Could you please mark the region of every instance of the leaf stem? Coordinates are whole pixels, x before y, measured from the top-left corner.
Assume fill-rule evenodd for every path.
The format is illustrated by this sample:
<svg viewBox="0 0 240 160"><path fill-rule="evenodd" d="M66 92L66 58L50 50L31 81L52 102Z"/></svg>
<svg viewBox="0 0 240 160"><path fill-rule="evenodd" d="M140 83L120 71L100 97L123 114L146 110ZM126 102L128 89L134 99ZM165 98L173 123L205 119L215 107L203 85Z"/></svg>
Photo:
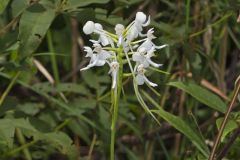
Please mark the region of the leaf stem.
<svg viewBox="0 0 240 160"><path fill-rule="evenodd" d="M16 135L21 145L25 145L26 143L25 139L20 129L18 128L16 128ZM31 154L30 153L28 147L24 147L23 150L24 155L26 159L27 160L32 160Z"/></svg>
<svg viewBox="0 0 240 160"><path fill-rule="evenodd" d="M236 100L239 92L240 90L240 80L238 80L236 84L236 88L234 92L233 97L230 103L227 111L224 117L224 119L222 123L216 139L214 143L214 145L208 160L214 160L215 158L215 153L220 140L222 135L227 122L231 111Z"/></svg>

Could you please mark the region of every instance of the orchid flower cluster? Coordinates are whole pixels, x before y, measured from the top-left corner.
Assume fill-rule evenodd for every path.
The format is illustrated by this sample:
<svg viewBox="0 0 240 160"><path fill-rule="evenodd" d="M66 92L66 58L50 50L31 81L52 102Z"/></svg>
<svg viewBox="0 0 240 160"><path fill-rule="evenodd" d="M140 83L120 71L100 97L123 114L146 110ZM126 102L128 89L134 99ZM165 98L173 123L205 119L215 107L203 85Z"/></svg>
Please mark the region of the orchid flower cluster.
<svg viewBox="0 0 240 160"><path fill-rule="evenodd" d="M93 43L92 48L88 46L84 46L84 50L87 54L85 56L90 58L89 64L85 67L81 69L81 71L86 70L95 66L102 66L106 64L110 67L109 73L112 77L112 88L116 88L117 83L119 74L119 69L124 61L124 57L128 59L129 63L131 59L135 64L134 70L132 67L132 73L136 80L135 80L138 85L142 85L145 83L153 87L157 86L157 84L150 81L145 75L146 70L150 67L154 67L159 68L162 64L154 63L151 58L155 56L156 50L163 48L167 46L166 44L159 46L155 45L152 41L156 38L153 34L154 30L153 28L149 29L146 34L142 33L144 28L150 24L150 16L148 17L142 12L137 12L136 15L135 20L131 23L125 28L122 24L117 24L115 27L115 34L109 32L104 30L101 24L90 21L86 22L83 28L83 32L87 35L94 33L100 37L96 40L89 40ZM140 37L142 39L136 39ZM119 59L119 54L121 55ZM129 58L127 57L132 56Z"/></svg>

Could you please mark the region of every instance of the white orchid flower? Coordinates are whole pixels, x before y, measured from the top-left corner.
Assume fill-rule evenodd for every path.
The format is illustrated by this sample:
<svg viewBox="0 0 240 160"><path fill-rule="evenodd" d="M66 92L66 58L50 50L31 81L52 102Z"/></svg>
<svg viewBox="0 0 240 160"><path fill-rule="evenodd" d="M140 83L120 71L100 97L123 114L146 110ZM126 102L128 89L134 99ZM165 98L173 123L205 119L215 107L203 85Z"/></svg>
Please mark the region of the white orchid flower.
<svg viewBox="0 0 240 160"><path fill-rule="evenodd" d="M148 80L146 76L144 75L145 71L144 66L145 65L141 64L137 67L137 73L136 80L138 85L143 85L145 83L149 84L150 86L155 87L158 85Z"/></svg>
<svg viewBox="0 0 240 160"><path fill-rule="evenodd" d="M135 20L130 25L130 27L128 31L127 38L127 42L130 42L139 36L144 37L142 36L147 36L141 33L143 29L142 28L149 25L150 23L150 16L148 17L148 21L146 15L142 12L137 12Z"/></svg>
<svg viewBox="0 0 240 160"><path fill-rule="evenodd" d="M114 46L112 39L108 36L107 35L105 31L103 29L102 25L98 23L95 23L91 21L90 21L86 22L86 23L83 28L83 32L88 35L89 34L95 33L99 35L99 39L97 41L93 40L90 40L94 43L100 43L104 46L108 45L110 44L113 48Z"/></svg>
<svg viewBox="0 0 240 160"><path fill-rule="evenodd" d="M100 44L94 44L94 50L93 50L89 47L84 47L84 51L87 52L86 56L84 57L89 57L91 58L89 63L88 66L85 67L80 70L81 71L86 70L92 67L97 66L102 66L106 63L107 59L111 57L111 53L105 50L103 50Z"/></svg>
<svg viewBox="0 0 240 160"><path fill-rule="evenodd" d="M117 37L118 35L118 44L117 45L119 46L123 44L124 43L124 39L123 34L125 28L122 24L118 24L115 26L115 30Z"/></svg>
<svg viewBox="0 0 240 160"><path fill-rule="evenodd" d="M94 33L100 36L96 41L92 39L89 41L93 42L93 50L89 47L84 47L84 51L88 52L85 56L90 58L89 64L80 70L86 70L92 67L97 66L103 66L107 62L110 68L109 73L112 77L112 88L117 88L117 83L119 72L119 66L124 65L127 57L127 59L132 71L136 74L136 81L138 85L142 85L145 83L153 87L157 86L157 84L150 82L144 74L146 69L150 66L156 67L160 67L162 64L155 63L150 59L154 56L154 52L158 49L166 47L167 45L156 46L153 41L156 37L154 36L154 32L153 28L149 29L145 35L142 29L150 24L150 16L147 17L143 12L137 12L134 21L125 28L122 24L116 24L115 29L115 34L108 32L104 30L101 24L89 21L85 24L83 28L83 32L88 35ZM136 62L135 68L133 70L130 64L130 60ZM118 55L122 53L116 53L118 52L122 52L123 49L125 56ZM120 59L122 64L117 61L117 55ZM132 55L132 59L128 59L128 55ZM140 37L140 39L136 41L132 41L137 38ZM104 47L108 45L112 45L109 47ZM131 51L129 54L129 50Z"/></svg>
<svg viewBox="0 0 240 160"><path fill-rule="evenodd" d="M149 51L153 46L155 50L156 47L156 49L160 49L165 47L169 45L165 44L160 46L157 46L151 41L156 38L153 34L154 32L153 28L152 28L150 29L149 29L147 33L147 37L145 41L138 47L141 48L143 47L146 48L147 51Z"/></svg>
<svg viewBox="0 0 240 160"><path fill-rule="evenodd" d="M119 67L119 63L116 61L114 61L109 64L110 68L109 72L107 73L111 74L112 78L112 88L115 88L117 83L117 78Z"/></svg>
<svg viewBox="0 0 240 160"><path fill-rule="evenodd" d="M138 49L138 52L135 52L132 57L133 61L138 62L136 63L141 64L145 67L144 68L150 67L148 66L151 65L154 67L158 67L162 66L162 64L158 64L152 61L151 58L152 56L153 58L155 49L153 47L147 52L146 48L142 47L143 48Z"/></svg>

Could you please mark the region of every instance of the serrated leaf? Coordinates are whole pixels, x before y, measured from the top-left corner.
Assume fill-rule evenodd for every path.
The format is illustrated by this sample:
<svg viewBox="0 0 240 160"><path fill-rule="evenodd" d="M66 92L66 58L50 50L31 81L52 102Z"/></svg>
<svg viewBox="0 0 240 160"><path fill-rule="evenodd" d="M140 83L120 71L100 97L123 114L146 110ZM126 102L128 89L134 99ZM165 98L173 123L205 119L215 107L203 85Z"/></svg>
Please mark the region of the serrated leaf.
<svg viewBox="0 0 240 160"><path fill-rule="evenodd" d="M226 106L226 105L218 96L211 92L194 83L190 82L189 83L177 82L169 82L168 85L176 87L186 92L191 95L199 101L204 104L220 112L225 113L227 107Z"/></svg>
<svg viewBox="0 0 240 160"><path fill-rule="evenodd" d="M238 126L237 122L234 122L236 121L229 119L231 120L227 120L229 121L227 122L222 135L221 137L221 141L223 141L227 135L237 128L238 128ZM224 118L218 118L216 121L217 128L219 129L221 125Z"/></svg>
<svg viewBox="0 0 240 160"><path fill-rule="evenodd" d="M147 93L143 92L144 96L156 107L159 109L157 110L151 110L165 120L176 129L185 135L199 150L205 157L208 157L209 151L204 141L201 137L200 134L198 134L196 130L192 128L190 124L189 124L180 117L174 115L166 111L164 111L162 107L158 105L158 103L151 98Z"/></svg>
<svg viewBox="0 0 240 160"><path fill-rule="evenodd" d="M13 119L5 118L0 120L0 143L3 144L7 145L10 149L13 145L13 139L15 131L16 128L20 128L25 130L27 131L31 131L29 132L33 133L38 131L28 122L30 121L20 118L22 119Z"/></svg>
<svg viewBox="0 0 240 160"><path fill-rule="evenodd" d="M72 141L70 137L66 134L62 132L51 132L49 133L35 135L35 140L42 140L47 142L53 145L54 147L59 149L62 153L67 154L69 146L70 148L72 144Z"/></svg>
<svg viewBox="0 0 240 160"><path fill-rule="evenodd" d="M47 9L43 6L39 4L34 4L24 11L19 23L19 36L18 36L20 43L20 45L19 49L20 57L24 57L33 53L37 48L40 44L56 15L55 10L53 9L47 8Z"/></svg>

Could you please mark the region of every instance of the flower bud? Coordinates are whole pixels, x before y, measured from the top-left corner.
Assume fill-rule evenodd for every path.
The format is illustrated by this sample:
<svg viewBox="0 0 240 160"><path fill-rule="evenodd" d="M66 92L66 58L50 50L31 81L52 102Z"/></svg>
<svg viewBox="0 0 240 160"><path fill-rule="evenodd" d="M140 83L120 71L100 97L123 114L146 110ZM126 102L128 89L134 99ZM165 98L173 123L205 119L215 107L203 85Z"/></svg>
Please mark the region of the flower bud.
<svg viewBox="0 0 240 160"><path fill-rule="evenodd" d="M123 32L125 28L124 27L122 24L118 24L115 26L115 30L117 35L121 35Z"/></svg>
<svg viewBox="0 0 240 160"><path fill-rule="evenodd" d="M95 29L99 30L103 30L103 28L101 24L97 23L95 23Z"/></svg>
<svg viewBox="0 0 240 160"><path fill-rule="evenodd" d="M95 28L94 22L90 21L87 21L85 25L83 27L83 32L88 35L89 34L93 33L93 32Z"/></svg>
<svg viewBox="0 0 240 160"><path fill-rule="evenodd" d="M146 15L142 12L137 12L135 20L141 23L144 23L146 20Z"/></svg>

